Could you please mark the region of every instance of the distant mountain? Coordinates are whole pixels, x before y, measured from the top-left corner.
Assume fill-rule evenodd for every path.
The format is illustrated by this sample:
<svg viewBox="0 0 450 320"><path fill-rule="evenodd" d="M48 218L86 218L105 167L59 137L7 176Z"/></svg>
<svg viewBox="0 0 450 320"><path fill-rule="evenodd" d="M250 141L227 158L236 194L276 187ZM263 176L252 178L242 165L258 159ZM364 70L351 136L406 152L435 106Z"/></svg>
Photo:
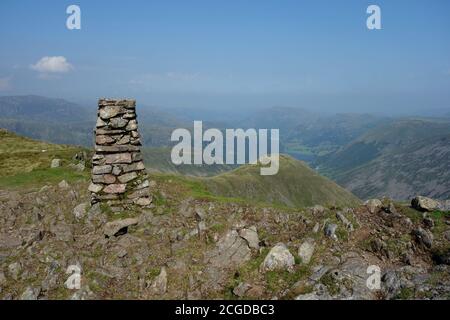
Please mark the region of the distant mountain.
<svg viewBox="0 0 450 320"><path fill-rule="evenodd" d="M430 138L414 142L403 148L383 154L367 164L349 171L339 176L338 181L347 188L362 198L387 196L394 199L403 200L409 199L416 195L423 195L439 199L450 199L450 134L445 136Z"/></svg>
<svg viewBox="0 0 450 320"><path fill-rule="evenodd" d="M313 112L303 108L285 107L273 107L259 110L249 117L236 123L236 126L246 128L271 128L280 130L280 148L281 152L286 153L298 159L311 163L319 156L334 152L367 131L383 122L391 121L387 118L365 114L324 114Z"/></svg>
<svg viewBox="0 0 450 320"><path fill-rule="evenodd" d="M29 95L25 96L0 96L0 113L2 119L14 119L16 120L54 122L83 122L95 119L95 112L89 111L89 109L62 99L56 99L33 95Z"/></svg>
<svg viewBox="0 0 450 320"><path fill-rule="evenodd" d="M383 123L387 123L393 120L388 118L364 114L337 114L333 115L323 115L317 118L309 119L305 122L300 123L287 132L284 143L285 147L284 151L296 157L301 159L310 153L311 157L306 158L309 162L313 162L317 157L335 152L347 144L371 129Z"/></svg>
<svg viewBox="0 0 450 320"><path fill-rule="evenodd" d="M96 120L97 106L93 105L89 107L82 106L62 99L56 99L33 95L26 96L6 96L0 97L0 128L4 128L22 135L36 139L43 140L55 143L89 146L93 145L92 131ZM138 117L143 144L149 146L168 146L170 142L170 135L174 128L193 126L180 121L177 117L158 108L152 107L139 106L139 113Z"/></svg>
<svg viewBox="0 0 450 320"><path fill-rule="evenodd" d="M208 178L202 178L202 182L206 185L209 191L213 194L228 197L244 198L253 201L300 207L317 205L315 204L328 205L347 206L359 203L359 199L355 196L327 178L323 177L310 168L304 163L286 155L280 155L280 168L278 174L271 176L261 176L259 166L255 165L244 165L232 171Z"/></svg>
<svg viewBox="0 0 450 320"><path fill-rule="evenodd" d="M407 199L417 194L439 198L450 198L450 148L449 144L450 126L450 120L422 119L400 119L377 127L352 142L337 152L318 159L316 163L319 170L362 198L388 196L395 199L402 200Z"/></svg>
<svg viewBox="0 0 450 320"><path fill-rule="evenodd" d="M92 131L95 123L96 115L96 111L67 101L62 99L56 99L33 95L26 96L6 96L0 97L0 127L5 128L18 134L36 139L43 140L55 143L66 144L83 145L88 146L92 145Z"/></svg>

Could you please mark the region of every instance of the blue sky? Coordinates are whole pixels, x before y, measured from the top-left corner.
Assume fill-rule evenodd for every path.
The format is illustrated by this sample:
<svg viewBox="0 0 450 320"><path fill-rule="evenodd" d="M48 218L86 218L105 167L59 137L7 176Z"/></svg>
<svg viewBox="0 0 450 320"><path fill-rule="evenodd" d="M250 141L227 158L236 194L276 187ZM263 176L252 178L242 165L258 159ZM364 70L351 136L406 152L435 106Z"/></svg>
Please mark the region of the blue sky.
<svg viewBox="0 0 450 320"><path fill-rule="evenodd" d="M81 101L93 101L101 96L133 97L145 104L166 107L189 107L226 108L288 106L335 111L408 112L423 109L450 108L450 2L445 0L419 1L342 1L195 1L43 1L1 0L0 5L0 95L35 94ZM75 3L81 7L82 30L67 30L66 25L66 7ZM381 7L382 31L366 29L367 8L372 3ZM67 68L62 72L45 72L37 63L44 57L64 57Z"/></svg>

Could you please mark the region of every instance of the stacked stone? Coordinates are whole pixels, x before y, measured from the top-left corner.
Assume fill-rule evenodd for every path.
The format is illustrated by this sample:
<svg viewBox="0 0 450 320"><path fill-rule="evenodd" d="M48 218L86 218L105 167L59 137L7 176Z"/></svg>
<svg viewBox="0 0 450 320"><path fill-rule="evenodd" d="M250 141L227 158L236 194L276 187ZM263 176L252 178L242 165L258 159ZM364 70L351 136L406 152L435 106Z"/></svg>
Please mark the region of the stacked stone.
<svg viewBox="0 0 450 320"><path fill-rule="evenodd" d="M92 161L93 166L92 173L92 181L88 189L92 194L92 203L105 202L112 206L124 206L136 204L142 206L150 205L151 201L148 179L140 150L141 144L136 113L136 105L135 100L124 100L100 99L98 105L98 116L95 131L95 151Z"/></svg>

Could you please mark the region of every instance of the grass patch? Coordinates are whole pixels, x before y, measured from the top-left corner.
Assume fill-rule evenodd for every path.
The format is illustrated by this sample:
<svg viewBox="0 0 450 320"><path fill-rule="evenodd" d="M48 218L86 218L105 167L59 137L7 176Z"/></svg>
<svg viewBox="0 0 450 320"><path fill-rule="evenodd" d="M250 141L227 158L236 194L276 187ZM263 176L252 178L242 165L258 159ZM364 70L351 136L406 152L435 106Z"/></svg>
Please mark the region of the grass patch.
<svg viewBox="0 0 450 320"><path fill-rule="evenodd" d="M394 297L394 299L401 300L409 300L413 298L414 296L414 290L411 288L402 288L398 294Z"/></svg>
<svg viewBox="0 0 450 320"><path fill-rule="evenodd" d="M68 183L87 179L89 172L79 172L63 166L73 162L72 159L76 153L85 152L89 155L90 151L81 147L53 144L18 136L5 130L0 130L0 188L8 188L12 189L28 187L39 187L48 184L53 184L65 179ZM62 160L62 167L50 169L51 160L56 158Z"/></svg>
<svg viewBox="0 0 450 320"><path fill-rule="evenodd" d="M294 272L282 271L270 271L266 272L265 277L267 285L267 289L273 293L278 293L285 289L292 287L295 283L306 278L310 274L310 269L306 266L299 266L297 265Z"/></svg>
<svg viewBox="0 0 450 320"><path fill-rule="evenodd" d="M334 296L338 294L340 292L339 285L330 272L329 272L322 276L322 278L320 280L321 283L326 286L330 294L330 295Z"/></svg>
<svg viewBox="0 0 450 320"><path fill-rule="evenodd" d="M446 225L445 221L450 218L450 212L436 211L433 212L429 213L429 217L433 219L435 224L433 230L432 229L433 233L434 234L439 236L440 235L447 230L448 226Z"/></svg>
<svg viewBox="0 0 450 320"><path fill-rule="evenodd" d="M62 167L58 168L50 168L33 170L34 171L20 173L12 176L6 176L0 177L0 188L14 189L26 187L40 187L47 184L51 184L58 183L63 180L65 180L70 183L87 180L89 176L89 172L78 172L74 170L67 168Z"/></svg>

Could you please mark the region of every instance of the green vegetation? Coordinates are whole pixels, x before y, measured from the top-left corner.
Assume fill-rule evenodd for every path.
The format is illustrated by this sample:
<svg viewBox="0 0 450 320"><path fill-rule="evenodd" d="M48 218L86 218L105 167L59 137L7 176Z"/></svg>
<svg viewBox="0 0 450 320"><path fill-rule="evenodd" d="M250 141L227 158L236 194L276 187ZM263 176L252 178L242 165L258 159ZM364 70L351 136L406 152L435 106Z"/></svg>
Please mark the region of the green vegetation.
<svg viewBox="0 0 450 320"><path fill-rule="evenodd" d="M151 172L167 173L178 174L188 176L211 176L231 170L237 166L229 165L183 165L176 165L172 163L170 155L171 155L171 148L167 147L146 147L142 149L144 161L148 170Z"/></svg>
<svg viewBox="0 0 450 320"><path fill-rule="evenodd" d="M65 166L72 161L71 159L75 154L86 150L80 147L69 146L52 144L21 137L0 128L0 187L9 188L15 188L27 186L40 186L49 183L59 182L63 180L70 182L87 179L89 173L83 172L77 172ZM56 158L61 159L63 167L50 169L51 160Z"/></svg>
<svg viewBox="0 0 450 320"><path fill-rule="evenodd" d="M403 300L408 300L413 298L414 296L414 289L405 287L406 288L402 288L398 294L394 297L394 299Z"/></svg>
<svg viewBox="0 0 450 320"><path fill-rule="evenodd" d="M249 201L294 207L304 207L318 204L338 206L347 206L359 204L359 200L353 195L333 182L321 176L311 169L304 163L285 155L280 155L280 168L278 174L271 176L264 176L260 175L260 165L246 165L229 172L214 177L206 178L198 178L197 180L203 182L209 192L217 196L230 197L237 197L245 199Z"/></svg>
<svg viewBox="0 0 450 320"><path fill-rule="evenodd" d="M40 169L34 170L30 172L24 173L20 173L13 176L0 177L0 188L6 188L10 189L28 187L37 187L49 184L59 183L60 181L65 180L70 183L88 179L88 173L85 172L81 173L68 168L54 168L52 169Z"/></svg>
<svg viewBox="0 0 450 320"><path fill-rule="evenodd" d="M332 178L340 184L346 187L358 196L364 199L387 195L394 199L408 199L418 194L426 196L430 195L434 198L445 199L450 196L450 173L448 169L448 147L450 143L450 122L446 119L398 119L376 127L339 150L326 156L319 158L316 162L320 173Z"/></svg>

